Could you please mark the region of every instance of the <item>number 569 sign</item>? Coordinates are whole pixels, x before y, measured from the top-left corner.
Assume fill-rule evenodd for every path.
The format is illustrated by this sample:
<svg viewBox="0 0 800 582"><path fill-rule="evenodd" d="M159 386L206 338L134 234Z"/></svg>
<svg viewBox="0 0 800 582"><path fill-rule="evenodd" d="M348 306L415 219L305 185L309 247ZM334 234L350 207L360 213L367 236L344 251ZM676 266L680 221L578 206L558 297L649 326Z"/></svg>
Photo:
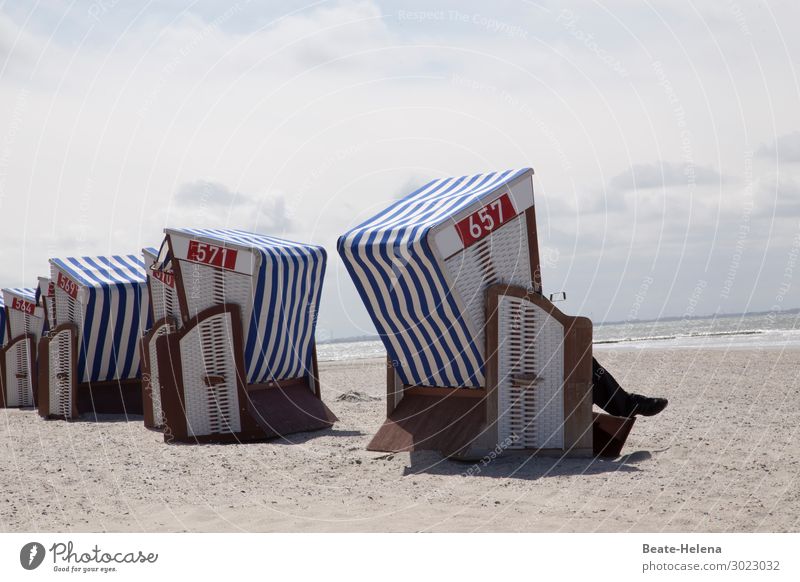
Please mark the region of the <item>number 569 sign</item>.
<svg viewBox="0 0 800 582"><path fill-rule="evenodd" d="M456 223L455 227L465 248L477 242L502 225L515 217L516 213L513 203L507 193L484 206L465 218Z"/></svg>

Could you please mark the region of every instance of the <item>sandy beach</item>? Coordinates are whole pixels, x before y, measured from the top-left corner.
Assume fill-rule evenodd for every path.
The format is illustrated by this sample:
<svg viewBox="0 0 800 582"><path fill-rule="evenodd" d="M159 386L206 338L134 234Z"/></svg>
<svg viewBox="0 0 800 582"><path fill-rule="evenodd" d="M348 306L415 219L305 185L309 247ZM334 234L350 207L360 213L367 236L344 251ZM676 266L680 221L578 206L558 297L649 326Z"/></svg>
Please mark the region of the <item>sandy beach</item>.
<svg viewBox="0 0 800 582"><path fill-rule="evenodd" d="M384 417L385 370L380 359L325 363L321 367L324 397L341 421L330 431L295 435L291 440L241 445L164 445L161 433L147 430L139 419L108 418L103 422L42 421L33 410L0 410L0 531L34 531L598 531L798 531L800 522L800 349L741 350L597 349L597 358L631 391L669 397L671 406L660 416L638 420L621 458L613 460L561 460L512 457L497 459L472 477L463 476L471 467L427 453L385 455L366 451L365 445Z"/></svg>

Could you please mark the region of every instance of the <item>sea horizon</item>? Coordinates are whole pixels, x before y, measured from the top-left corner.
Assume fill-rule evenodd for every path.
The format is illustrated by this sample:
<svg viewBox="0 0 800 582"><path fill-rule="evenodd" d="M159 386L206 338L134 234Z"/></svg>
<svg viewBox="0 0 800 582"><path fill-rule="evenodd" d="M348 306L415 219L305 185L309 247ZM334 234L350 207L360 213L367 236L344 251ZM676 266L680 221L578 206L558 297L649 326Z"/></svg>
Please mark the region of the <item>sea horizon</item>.
<svg viewBox="0 0 800 582"><path fill-rule="evenodd" d="M618 321L595 324L593 331L593 344L596 349L642 349L661 348L668 349L723 348L732 349L800 347L800 307L787 310L751 312L735 314L718 314L702 316L671 317L647 320ZM378 335L366 335L318 341L318 360L323 361L333 361L385 357L385 349Z"/></svg>

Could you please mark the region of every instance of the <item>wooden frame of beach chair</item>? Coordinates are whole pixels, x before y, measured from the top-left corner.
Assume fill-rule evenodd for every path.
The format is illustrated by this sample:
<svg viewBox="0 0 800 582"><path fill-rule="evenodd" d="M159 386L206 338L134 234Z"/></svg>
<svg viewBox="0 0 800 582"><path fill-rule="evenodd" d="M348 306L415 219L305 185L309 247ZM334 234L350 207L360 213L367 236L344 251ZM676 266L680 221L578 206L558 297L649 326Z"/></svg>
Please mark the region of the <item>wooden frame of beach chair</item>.
<svg viewBox="0 0 800 582"><path fill-rule="evenodd" d="M149 305L143 262L136 255L114 255L116 256L50 259L51 279L54 283L55 325L39 342L39 415L45 418L75 420L83 413L142 415L139 338L148 323Z"/></svg>
<svg viewBox="0 0 800 582"><path fill-rule="evenodd" d="M0 350L5 347L7 327L6 322L6 314L4 301L2 292L0 294ZM0 397L2 400L0 403L0 407L4 407L5 397L4 398L5 390L5 382L4 357L0 357Z"/></svg>
<svg viewBox="0 0 800 582"><path fill-rule="evenodd" d="M5 346L0 351L0 359L2 382L2 391L0 391L0 407L34 407L37 402L37 389L36 348L45 323L45 314L43 309L36 304L36 288L10 288L3 289L5 324L5 335L9 338Z"/></svg>
<svg viewBox="0 0 800 582"><path fill-rule="evenodd" d="M152 327L141 338L142 394L145 427L153 429L163 429L164 420L161 402L161 386L157 361L156 342L159 337L175 332L182 323L176 286L175 276L170 266L159 262L159 251L154 248L144 248L142 252L147 274L147 284L150 301Z"/></svg>
<svg viewBox="0 0 800 582"><path fill-rule="evenodd" d="M203 229L166 229L165 252L153 269L159 269L168 262L173 270L181 321L177 329L154 336L166 442L232 442L269 439L300 432L330 428L337 419L322 401L316 358L316 348L313 336L326 259L323 248L235 230Z"/></svg>
<svg viewBox="0 0 800 582"><path fill-rule="evenodd" d="M369 450L393 452L431 450L461 457L518 450L543 454L590 456L593 450L591 387L591 321L564 315L541 295L541 280L531 168L524 169L432 181L339 238L338 249L387 349L387 419L368 445ZM506 328L498 337L498 324L506 319L507 303L515 303L534 324L521 327L509 338ZM509 345L519 349L521 336L527 341L524 353L533 356L519 362L521 371L509 377L497 375L497 365L515 356Z"/></svg>

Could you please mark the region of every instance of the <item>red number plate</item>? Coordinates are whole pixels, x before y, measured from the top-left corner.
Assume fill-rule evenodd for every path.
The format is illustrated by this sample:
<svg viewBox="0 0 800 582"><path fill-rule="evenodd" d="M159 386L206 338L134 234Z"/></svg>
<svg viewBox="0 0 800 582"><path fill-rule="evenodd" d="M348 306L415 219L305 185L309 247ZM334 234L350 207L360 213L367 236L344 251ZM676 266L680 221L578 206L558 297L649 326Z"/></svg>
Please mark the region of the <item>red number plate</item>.
<svg viewBox="0 0 800 582"><path fill-rule="evenodd" d="M12 301L11 307L16 310L21 311L29 315L33 315L35 310L35 304L31 302L27 301L14 297Z"/></svg>
<svg viewBox="0 0 800 582"><path fill-rule="evenodd" d="M78 293L78 284L69 278L64 275L60 272L58 272L57 285L58 288L63 290L71 297L76 300Z"/></svg>
<svg viewBox="0 0 800 582"><path fill-rule="evenodd" d="M190 241L188 250L187 259L190 261L201 263L232 270L235 268L238 251L237 250L198 241Z"/></svg>
<svg viewBox="0 0 800 582"><path fill-rule="evenodd" d="M152 274L154 278L160 281L171 288L175 288L175 280L174 273L157 270L151 270Z"/></svg>
<svg viewBox="0 0 800 582"><path fill-rule="evenodd" d="M477 242L505 223L512 219L516 216L516 210L508 194L504 194L497 199L484 206L472 214L456 223L455 227L465 248Z"/></svg>

